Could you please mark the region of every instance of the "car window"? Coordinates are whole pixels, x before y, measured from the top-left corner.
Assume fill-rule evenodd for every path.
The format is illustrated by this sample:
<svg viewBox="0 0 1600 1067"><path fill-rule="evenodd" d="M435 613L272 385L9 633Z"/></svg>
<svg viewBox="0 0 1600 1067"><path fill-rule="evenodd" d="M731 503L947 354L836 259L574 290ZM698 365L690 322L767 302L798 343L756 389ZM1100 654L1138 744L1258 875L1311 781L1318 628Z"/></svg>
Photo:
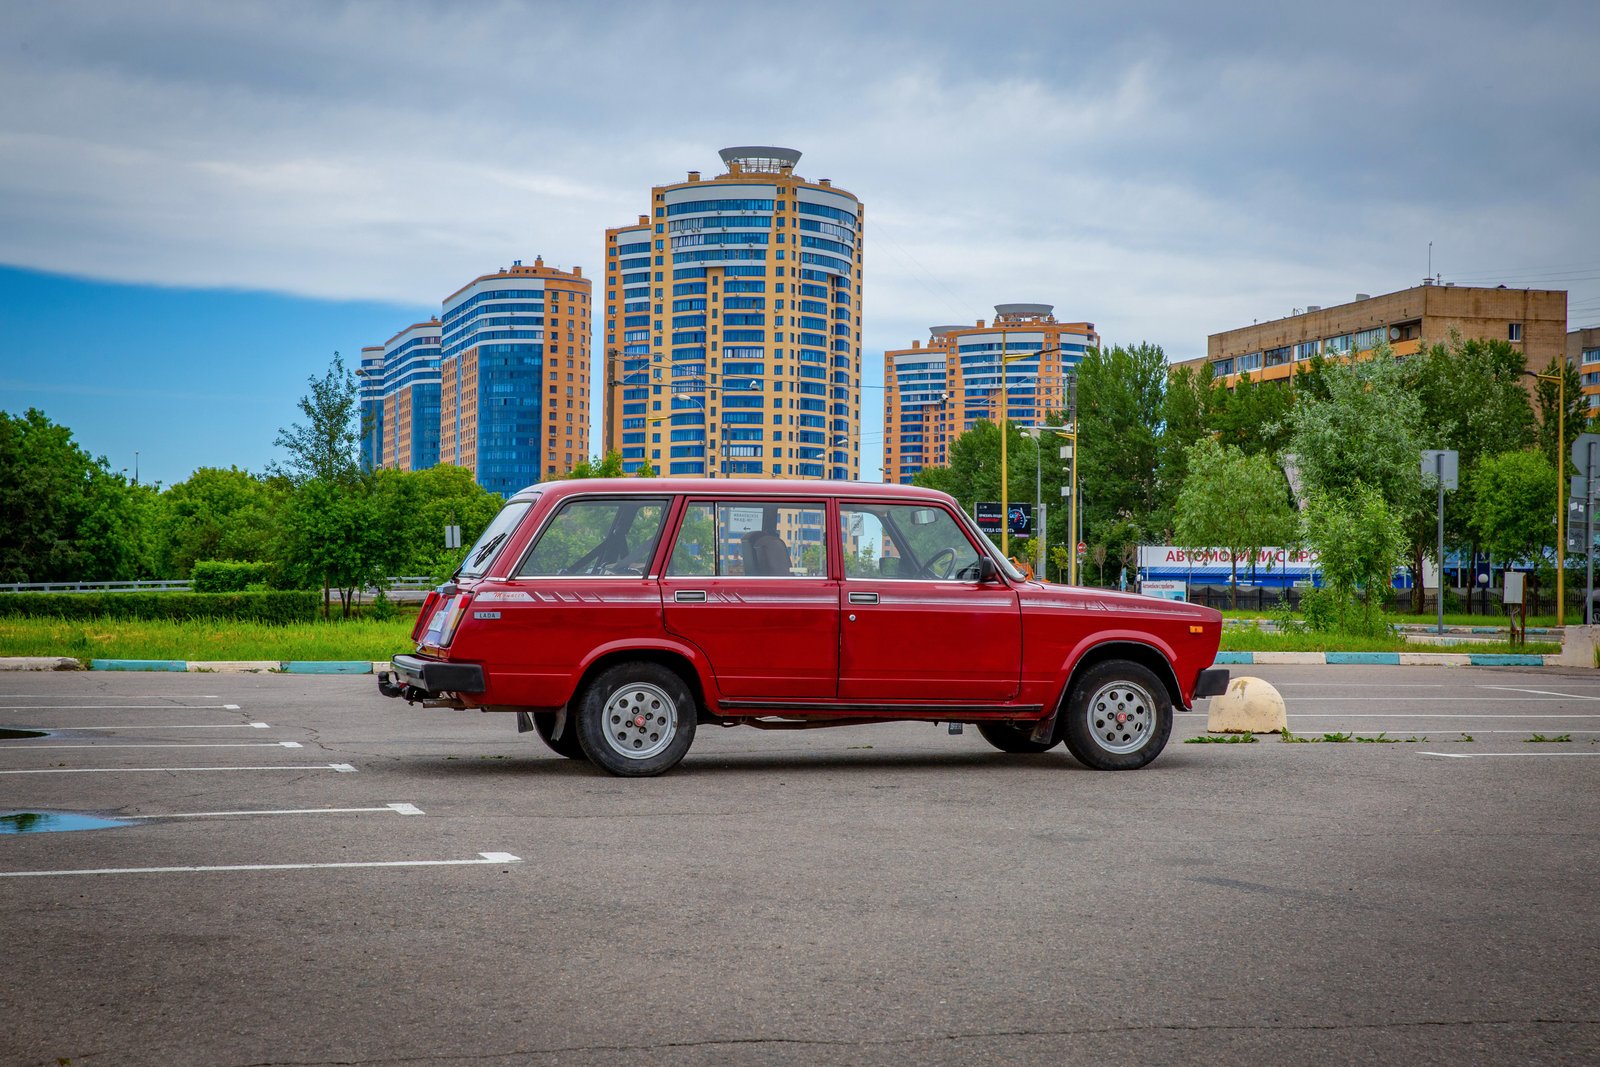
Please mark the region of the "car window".
<svg viewBox="0 0 1600 1067"><path fill-rule="evenodd" d="M828 574L825 508L821 506L762 502L690 503L685 512L667 569L668 576L823 577Z"/></svg>
<svg viewBox="0 0 1600 1067"><path fill-rule="evenodd" d="M954 518L945 509L934 506L870 504L866 505L841 505L840 518L846 577L899 580L977 580L979 554Z"/></svg>
<svg viewBox="0 0 1600 1067"><path fill-rule="evenodd" d="M532 505L533 501L517 501L506 505L491 521L465 556L457 574L462 577L473 578L486 574L497 553Z"/></svg>
<svg viewBox="0 0 1600 1067"><path fill-rule="evenodd" d="M640 576L646 573L658 540L667 508L665 499L581 499L566 503L551 519L517 572L517 577L556 576Z"/></svg>

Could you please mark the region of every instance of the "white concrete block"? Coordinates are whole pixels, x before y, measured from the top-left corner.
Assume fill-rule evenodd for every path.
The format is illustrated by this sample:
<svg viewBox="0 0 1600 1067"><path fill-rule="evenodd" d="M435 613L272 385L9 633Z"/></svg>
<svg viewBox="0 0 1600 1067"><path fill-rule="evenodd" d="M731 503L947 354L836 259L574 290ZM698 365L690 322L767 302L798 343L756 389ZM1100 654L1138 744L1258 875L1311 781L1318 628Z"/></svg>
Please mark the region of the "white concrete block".
<svg viewBox="0 0 1600 1067"><path fill-rule="evenodd" d="M1465 666L1470 665L1470 655L1462 653L1444 653L1403 652L1399 653L1400 666Z"/></svg>
<svg viewBox="0 0 1600 1067"><path fill-rule="evenodd" d="M1288 651L1266 652L1259 651L1254 653L1254 663L1258 665L1265 664L1294 665L1322 665L1326 662L1323 652L1298 652Z"/></svg>
<svg viewBox="0 0 1600 1067"><path fill-rule="evenodd" d="M1231 680L1224 694L1210 699L1207 732L1236 733L1281 733L1286 727L1286 708L1283 698L1273 686L1262 679L1251 677L1241 677Z"/></svg>
<svg viewBox="0 0 1600 1067"><path fill-rule="evenodd" d="M187 668L189 672L239 673L253 672L262 673L279 668L282 664L278 661L189 661Z"/></svg>
<svg viewBox="0 0 1600 1067"><path fill-rule="evenodd" d="M39 671L80 670L83 666L78 660L70 657L8 657L0 659L0 671Z"/></svg>

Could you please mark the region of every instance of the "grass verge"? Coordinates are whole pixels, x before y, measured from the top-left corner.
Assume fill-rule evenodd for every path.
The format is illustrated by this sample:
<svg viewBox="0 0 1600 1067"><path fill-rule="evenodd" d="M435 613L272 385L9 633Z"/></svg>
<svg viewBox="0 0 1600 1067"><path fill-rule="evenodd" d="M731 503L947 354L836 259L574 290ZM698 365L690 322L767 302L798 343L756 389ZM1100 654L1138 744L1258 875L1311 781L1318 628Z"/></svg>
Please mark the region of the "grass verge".
<svg viewBox="0 0 1600 1067"><path fill-rule="evenodd" d="M1221 639L1221 651L1348 652L1422 652L1507 654L1512 653L1539 654L1558 654L1561 650L1560 644L1552 642L1533 642L1515 646L1505 641L1464 643L1453 645L1431 645L1408 642L1396 636L1375 637L1316 633L1293 634L1271 633L1252 628L1224 628Z"/></svg>
<svg viewBox="0 0 1600 1067"><path fill-rule="evenodd" d="M410 651L411 618L383 621L359 619L279 625L236 621L25 618L0 617L0 656L70 656L82 659L163 659L205 661L232 660L385 660L395 653Z"/></svg>

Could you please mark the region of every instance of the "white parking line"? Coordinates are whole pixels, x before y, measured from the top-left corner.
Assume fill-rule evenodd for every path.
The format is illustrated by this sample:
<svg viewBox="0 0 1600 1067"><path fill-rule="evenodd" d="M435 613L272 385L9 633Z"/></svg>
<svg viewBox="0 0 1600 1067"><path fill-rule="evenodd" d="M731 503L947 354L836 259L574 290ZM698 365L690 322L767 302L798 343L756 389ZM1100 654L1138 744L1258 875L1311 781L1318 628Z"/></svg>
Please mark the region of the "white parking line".
<svg viewBox="0 0 1600 1067"><path fill-rule="evenodd" d="M1459 759L1506 757L1561 757L1600 756L1600 752L1520 752L1498 753L1447 753L1427 751L1421 751L1418 755Z"/></svg>
<svg viewBox="0 0 1600 1067"><path fill-rule="evenodd" d="M213 700L220 699L220 695L212 694L195 695L185 694L142 694L148 698L155 699L196 699ZM0 694L0 699L14 699L25 698L38 699L53 698L53 694L43 693L15 693L13 694ZM60 694L60 698L65 699L93 697L93 694Z"/></svg>
<svg viewBox="0 0 1600 1067"><path fill-rule="evenodd" d="M109 817L120 820L201 817L351 813L389 812L405 816L426 814L413 803L388 803L381 807L302 809L250 810L145 814L135 815L115 815Z"/></svg>
<svg viewBox="0 0 1600 1067"><path fill-rule="evenodd" d="M331 770L344 773L352 773L357 770L352 764L328 764L279 765L269 766L176 767L90 768L67 768L8 770L0 770L0 774L63 774L78 773L207 772L252 771L296 771Z"/></svg>
<svg viewBox="0 0 1600 1067"><path fill-rule="evenodd" d="M163 748L210 748L265 747L302 748L302 743L289 741L251 743L156 743L110 744L95 742L72 744L38 744L28 741L0 743L0 752L42 749L96 749Z"/></svg>
<svg viewBox="0 0 1600 1067"><path fill-rule="evenodd" d="M90 869L45 871L0 872L0 878L42 877L78 875L106 875L253 871L340 869L398 867L424 867L513 864L522 862L520 858L510 853L498 852L480 852L477 859L353 862L172 867Z"/></svg>
<svg viewBox="0 0 1600 1067"><path fill-rule="evenodd" d="M1295 719L1374 719L1419 719L1526 719L1540 721L1560 719L1600 719L1600 714L1589 714L1465 713L1460 714L1395 712L1387 713L1347 713L1330 712L1324 713L1294 714Z"/></svg>
<svg viewBox="0 0 1600 1067"><path fill-rule="evenodd" d="M1567 698L1577 700L1600 700L1600 695L1576 694L1563 693L1552 691L1525 688L1484 685L1478 687L1485 689L1528 693Z"/></svg>
<svg viewBox="0 0 1600 1067"><path fill-rule="evenodd" d="M102 705L36 705L0 706L0 712L18 710L119 710L132 709L155 710L190 710L211 709L240 710L239 704L189 705Z"/></svg>
<svg viewBox="0 0 1600 1067"><path fill-rule="evenodd" d="M271 729L270 724L263 722L253 722L237 724L192 724L117 726L83 726L75 725L40 727L53 732L60 731L120 731L186 729L242 729L246 728L261 729Z"/></svg>
<svg viewBox="0 0 1600 1067"><path fill-rule="evenodd" d="M1487 702L1499 704L1538 703L1557 703L1563 695L1558 693L1555 697L1499 697L1477 696L1407 696L1403 695L1390 697L1386 701L1399 702L1429 702L1474 703ZM1353 698L1341 696L1297 696L1293 698L1298 702L1348 700ZM1573 697L1569 699L1587 699L1579 697ZM1365 700L1372 698L1358 698Z"/></svg>

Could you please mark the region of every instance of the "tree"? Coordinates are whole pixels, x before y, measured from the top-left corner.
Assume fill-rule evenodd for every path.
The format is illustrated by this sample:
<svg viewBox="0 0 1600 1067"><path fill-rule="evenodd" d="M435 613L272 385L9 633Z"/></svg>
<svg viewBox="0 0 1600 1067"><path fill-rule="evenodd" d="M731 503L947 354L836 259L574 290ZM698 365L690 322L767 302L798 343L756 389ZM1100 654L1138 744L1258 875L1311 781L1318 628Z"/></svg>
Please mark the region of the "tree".
<svg viewBox="0 0 1600 1067"><path fill-rule="evenodd" d="M1587 398L1582 394L1580 377L1575 367L1565 360L1554 357L1540 373L1553 377L1559 373L1563 377L1565 396L1564 439L1557 443L1560 389L1555 382L1539 379L1536 390L1538 410L1536 442L1554 471L1559 466L1567 474L1577 473L1570 459L1571 446L1579 434L1585 431L1587 423Z"/></svg>
<svg viewBox="0 0 1600 1067"><path fill-rule="evenodd" d="M1370 635L1386 632L1387 626L1383 613L1395 569L1403 560L1406 541L1402 521L1376 487L1358 481L1338 493L1318 489L1310 493L1305 511L1301 515L1301 538L1319 553L1324 588L1304 597L1301 604L1308 623L1315 628Z"/></svg>
<svg viewBox="0 0 1600 1067"><path fill-rule="evenodd" d="M1238 448L1248 454L1275 454L1283 449L1289 432L1287 416L1293 406L1295 394L1288 381L1252 382L1249 372L1240 375L1233 389L1225 392L1211 417L1211 423L1220 441Z"/></svg>
<svg viewBox="0 0 1600 1067"><path fill-rule="evenodd" d="M1287 479L1266 454L1250 455L1207 438L1190 447L1187 463L1189 474L1178 497L1174 522L1179 543L1188 548L1223 547L1230 553L1230 594L1232 606L1237 609L1237 572L1239 559L1255 560L1264 548L1286 544L1296 537L1296 514L1289 505Z"/></svg>
<svg viewBox="0 0 1600 1067"><path fill-rule="evenodd" d="M1370 360L1329 365L1322 376L1328 391L1327 399L1304 398L1288 414L1289 448L1295 455L1308 496L1315 493L1342 497L1361 484L1379 493L1392 514L1412 508L1420 494L1420 400L1408 382L1406 368L1392 357L1386 345L1381 345Z"/></svg>
<svg viewBox="0 0 1600 1067"><path fill-rule="evenodd" d="M361 472L359 460L360 428L357 417L358 395L355 378L347 369L339 353L335 352L327 373L322 378L308 377L309 393L300 398L298 406L307 420L304 424L296 422L286 429L281 429L274 443L288 453L287 463L273 465L271 472L286 475L296 486L315 478L336 485L351 485L359 479Z"/></svg>
<svg viewBox="0 0 1600 1067"><path fill-rule="evenodd" d="M188 479L170 486L161 494L162 530L160 553L164 575L187 577L195 563L204 560L262 561L270 559L276 534L278 513L284 501L284 492L245 470L202 467L195 470Z"/></svg>
<svg viewBox="0 0 1600 1067"><path fill-rule="evenodd" d="M1078 456L1085 542L1106 544L1114 557L1125 558L1130 544L1121 540L1131 528L1149 532L1160 518L1157 477L1168 370L1161 347L1145 343L1132 348L1091 349L1079 365L1078 406Z"/></svg>
<svg viewBox="0 0 1600 1067"><path fill-rule="evenodd" d="M568 479L594 478L617 478L625 475L620 453L616 451L609 451L601 459L583 458L564 477Z"/></svg>
<svg viewBox="0 0 1600 1067"><path fill-rule="evenodd" d="M383 576L449 574L460 561L462 550L444 548L445 526L460 525L463 545L471 546L504 504L500 497L478 485L471 471L454 465L443 464L417 471L380 470L372 473L371 488L373 521L381 527L383 547L379 561Z"/></svg>
<svg viewBox="0 0 1600 1067"><path fill-rule="evenodd" d="M1552 541L1554 532L1551 520L1554 469L1541 452L1526 450L1485 457L1475 468L1471 476L1472 502L1470 525L1480 544L1499 559L1509 561L1538 558Z"/></svg>
<svg viewBox="0 0 1600 1067"><path fill-rule="evenodd" d="M1163 401L1163 430L1160 440L1157 485L1156 528L1172 537L1177 497L1188 476L1188 450L1199 441L1209 436L1214 414L1225 401L1226 390L1214 381L1210 363L1205 363L1197 370L1184 366L1173 372L1167 384Z"/></svg>
<svg viewBox="0 0 1600 1067"><path fill-rule="evenodd" d="M977 501L1000 501L1000 431L996 423L981 420L950 444L948 467L925 467L913 477L913 484L948 493L969 511ZM1050 545L1067 544L1069 510L1060 494L1067 481L1066 470L1057 462L1052 462L1053 450L1066 440L1047 433L1037 444L1014 423L1007 423L1007 459L1008 499L1016 503L1034 500L1038 468L1038 489L1045 501L1063 501L1062 505L1048 508L1046 528ZM1048 418L1047 424L1060 425L1059 413Z"/></svg>
<svg viewBox="0 0 1600 1067"><path fill-rule="evenodd" d="M317 477L298 485L283 516L280 562L290 576L307 585L323 588L325 619L329 614L330 590L339 590L343 615L348 617L355 590L382 579L387 545L382 517L376 511L370 481L359 479L349 486Z"/></svg>
<svg viewBox="0 0 1600 1067"><path fill-rule="evenodd" d="M74 442L71 429L54 423L37 409L30 409L19 417L0 412L0 539L0 581L23 582L74 580L130 580L151 576L154 508L150 488L129 485L125 478L109 469L104 457L92 457Z"/></svg>

